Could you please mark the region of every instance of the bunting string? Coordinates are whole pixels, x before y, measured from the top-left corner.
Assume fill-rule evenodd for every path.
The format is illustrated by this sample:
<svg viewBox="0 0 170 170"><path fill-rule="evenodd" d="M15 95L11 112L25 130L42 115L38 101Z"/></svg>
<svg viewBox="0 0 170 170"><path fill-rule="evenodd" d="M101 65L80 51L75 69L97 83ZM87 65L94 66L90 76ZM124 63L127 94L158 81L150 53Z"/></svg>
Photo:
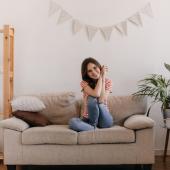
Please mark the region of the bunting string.
<svg viewBox="0 0 170 170"><path fill-rule="evenodd" d="M70 20L72 24L72 32L74 35L81 31L84 27L84 30L86 30L88 40L91 41L95 36L98 31L100 31L101 35L103 36L104 40L109 41L113 30L115 29L119 33L123 36L127 36L128 35L127 28L127 24L128 22L134 25L134 26L141 27L143 26L143 23L141 15L143 14L149 17L153 18L153 14L152 10L151 5L152 4L148 3L133 15L118 23L109 25L110 26L99 27L92 25L86 24L81 21L80 21L72 16L53 0L50 0L48 15L50 17L56 13L60 12L59 13L59 16L57 20L57 24L61 24L65 22Z"/></svg>

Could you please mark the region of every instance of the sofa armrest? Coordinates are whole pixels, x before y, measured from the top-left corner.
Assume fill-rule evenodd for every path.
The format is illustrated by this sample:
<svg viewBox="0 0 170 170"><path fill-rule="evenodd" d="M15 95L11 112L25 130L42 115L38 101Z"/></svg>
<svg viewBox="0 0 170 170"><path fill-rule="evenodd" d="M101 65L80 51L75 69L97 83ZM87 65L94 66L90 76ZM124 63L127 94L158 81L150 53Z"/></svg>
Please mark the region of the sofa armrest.
<svg viewBox="0 0 170 170"><path fill-rule="evenodd" d="M152 128L153 127L155 123L154 120L153 120L150 118L144 115L135 115L131 116L125 120L124 125L124 127L135 130L148 128Z"/></svg>
<svg viewBox="0 0 170 170"><path fill-rule="evenodd" d="M0 121L0 127L8 129L16 130L17 131L21 131L21 132L28 128L29 128L29 124L28 124L22 120L15 117L10 117L12 118L3 119L5 120Z"/></svg>

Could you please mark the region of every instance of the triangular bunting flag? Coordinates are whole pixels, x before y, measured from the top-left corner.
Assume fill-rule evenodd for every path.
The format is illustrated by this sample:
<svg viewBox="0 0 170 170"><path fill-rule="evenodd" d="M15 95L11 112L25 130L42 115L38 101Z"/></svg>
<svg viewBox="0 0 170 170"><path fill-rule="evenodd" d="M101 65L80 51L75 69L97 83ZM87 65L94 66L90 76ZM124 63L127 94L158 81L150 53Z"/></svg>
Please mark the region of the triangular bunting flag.
<svg viewBox="0 0 170 170"><path fill-rule="evenodd" d="M74 19L73 21L72 19L72 30L73 34L75 34L81 30L83 28L83 24L79 22L79 21Z"/></svg>
<svg viewBox="0 0 170 170"><path fill-rule="evenodd" d="M60 8L60 6L56 4L57 3L51 0L50 2L48 15L49 17L55 13L56 11L57 13Z"/></svg>
<svg viewBox="0 0 170 170"><path fill-rule="evenodd" d="M122 22L115 25L116 30L123 35L127 35L127 22L125 21Z"/></svg>
<svg viewBox="0 0 170 170"><path fill-rule="evenodd" d="M66 12L67 11L61 10L60 15L58 19L58 22L56 23L60 24L72 18L73 17Z"/></svg>
<svg viewBox="0 0 170 170"><path fill-rule="evenodd" d="M85 28L87 35L88 39L91 41L94 37L97 31L100 29L100 31L105 40L109 41L113 30L114 29L115 29L122 35L127 35L127 23L130 22L133 24L137 26L141 26L143 25L141 15L144 14L150 17L153 17L153 15L150 2L148 3L142 8L133 15L125 19L121 22L117 24L115 24L111 26L101 27L97 27L92 25L84 24L80 21L74 18L68 13L59 6L61 5L57 5L57 4L54 0L50 0L49 12L49 16L50 16L54 14L60 10L60 12L59 16L57 20L57 24L60 24L68 20L72 19L72 30L73 34L77 34L76 33L82 30L82 28Z"/></svg>
<svg viewBox="0 0 170 170"><path fill-rule="evenodd" d="M98 28L90 25L88 25L86 26L88 39L91 41L95 35L98 30Z"/></svg>
<svg viewBox="0 0 170 170"><path fill-rule="evenodd" d="M100 30L105 40L109 40L113 29L113 26L107 26L109 27L104 27L100 28Z"/></svg>
<svg viewBox="0 0 170 170"><path fill-rule="evenodd" d="M153 14L152 10L151 5L149 2L145 7L141 9L141 12L146 15L152 18L154 17Z"/></svg>
<svg viewBox="0 0 170 170"><path fill-rule="evenodd" d="M142 26L142 22L141 17L138 11L137 13L127 19L130 21L130 22L137 26Z"/></svg>

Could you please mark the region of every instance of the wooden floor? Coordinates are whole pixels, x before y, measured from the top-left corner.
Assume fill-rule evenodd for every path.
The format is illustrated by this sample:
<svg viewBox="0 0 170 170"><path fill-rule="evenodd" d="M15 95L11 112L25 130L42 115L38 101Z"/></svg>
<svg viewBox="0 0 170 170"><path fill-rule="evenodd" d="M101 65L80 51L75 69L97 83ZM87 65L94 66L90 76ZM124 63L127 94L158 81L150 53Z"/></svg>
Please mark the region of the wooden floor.
<svg viewBox="0 0 170 170"><path fill-rule="evenodd" d="M161 156L157 156L155 160L155 164L153 166L152 170L170 170L170 157L169 155L166 159L166 162L163 162L163 158ZM0 170L7 170L6 166L2 165L2 163L1 161ZM43 168L38 168L40 167L36 168L34 167L32 168L28 167L30 168L26 168L30 170L36 170L34 169L38 170L45 169ZM51 169L56 169L54 167ZM50 168L46 168L49 170L50 170ZM108 169L106 168L101 168L104 169ZM17 169L19 170L21 168ZM24 170L24 168L22 169ZM68 169L70 169L69 167ZM127 168L125 169L127 170Z"/></svg>
<svg viewBox="0 0 170 170"><path fill-rule="evenodd" d="M156 157L155 162L154 166L153 164L153 169L151 170L170 170L170 157L169 155L166 159L166 162L163 162L163 157L159 156L160 157Z"/></svg>

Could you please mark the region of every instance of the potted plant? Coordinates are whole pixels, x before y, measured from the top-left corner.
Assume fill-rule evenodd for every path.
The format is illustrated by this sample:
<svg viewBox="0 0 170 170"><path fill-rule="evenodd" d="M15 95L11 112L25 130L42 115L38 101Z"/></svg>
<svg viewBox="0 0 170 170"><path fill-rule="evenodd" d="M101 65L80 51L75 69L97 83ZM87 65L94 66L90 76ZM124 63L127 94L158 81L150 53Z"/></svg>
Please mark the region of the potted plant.
<svg viewBox="0 0 170 170"><path fill-rule="evenodd" d="M169 119L170 115L170 98L169 96L169 101L167 109L165 111L165 117L168 117ZM164 63L165 68L169 71L170 71L170 65L166 63Z"/></svg>
<svg viewBox="0 0 170 170"><path fill-rule="evenodd" d="M133 96L147 96L152 98L153 99L152 103L149 108L146 115L149 116L150 110L153 104L160 102L161 104L161 110L163 114L163 118L165 119L170 116L170 80L168 80L161 75L156 74L153 74L149 75L145 78L144 79L139 81L138 87L138 91L134 93L133 92ZM168 66L168 69L170 69L170 66Z"/></svg>

